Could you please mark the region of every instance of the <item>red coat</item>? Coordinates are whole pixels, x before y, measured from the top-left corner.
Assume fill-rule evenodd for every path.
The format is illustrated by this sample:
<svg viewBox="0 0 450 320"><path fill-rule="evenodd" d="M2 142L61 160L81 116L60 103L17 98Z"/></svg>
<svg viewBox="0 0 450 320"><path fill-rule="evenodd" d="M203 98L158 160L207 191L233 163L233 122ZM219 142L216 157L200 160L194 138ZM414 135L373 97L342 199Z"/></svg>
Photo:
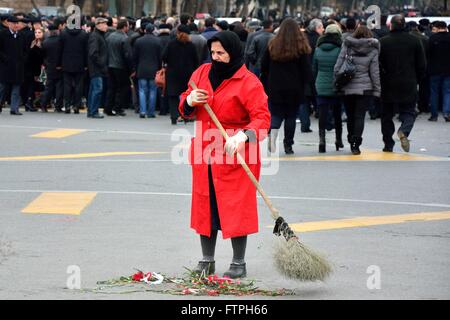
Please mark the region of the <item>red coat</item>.
<svg viewBox="0 0 450 320"><path fill-rule="evenodd" d="M198 234L210 236L211 228L211 215L209 195L208 170L208 163L211 163L211 168L223 238L230 238L242 236L258 232L258 223L256 193L256 189L242 167L236 160L236 156L230 157L226 154L223 148L225 141L204 108L198 107L187 118L196 116L196 129L195 136L192 140L189 155L193 176L191 219L191 226ZM259 79L243 65L231 78L226 80L213 92L208 76L212 64L203 64L192 74L191 79L196 84L198 88L207 90L209 94L208 103L225 129L234 130L253 130L258 140L246 143L243 156L256 178L259 179L261 163L260 158L259 141L264 139L270 126L270 114L268 108L267 96ZM184 101L192 89L189 84L188 90L182 94L180 104L180 112L184 116ZM210 138L209 133L215 138ZM230 137L235 134L229 133Z"/></svg>

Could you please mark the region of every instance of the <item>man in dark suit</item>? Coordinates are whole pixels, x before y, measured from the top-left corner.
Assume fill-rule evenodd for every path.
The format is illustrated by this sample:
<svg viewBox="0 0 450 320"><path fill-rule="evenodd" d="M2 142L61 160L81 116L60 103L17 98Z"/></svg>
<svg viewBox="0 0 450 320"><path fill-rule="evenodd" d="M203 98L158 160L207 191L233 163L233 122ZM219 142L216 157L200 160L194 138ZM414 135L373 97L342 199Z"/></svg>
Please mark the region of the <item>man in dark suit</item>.
<svg viewBox="0 0 450 320"><path fill-rule="evenodd" d="M154 25L149 23L146 27L146 34L137 40L133 49L133 59L136 69L136 76L138 80L139 88L140 117L144 119L146 115L150 118L154 118L157 98L157 87L155 83L155 78L156 72L162 67L162 47L159 38L153 35Z"/></svg>
<svg viewBox="0 0 450 320"><path fill-rule="evenodd" d="M71 105L73 105L74 113L78 114L82 103L83 87L83 80L87 67L87 49L88 35L84 30L75 28L66 27L61 33L60 35L62 58L62 67L64 82L64 99L65 113L71 113Z"/></svg>
<svg viewBox="0 0 450 320"><path fill-rule="evenodd" d="M24 66L28 49L26 45L25 38L19 32L19 19L13 16L8 18L8 29L0 31L0 100L2 100L5 93L11 87L11 104L10 115L23 115L19 112L20 94L20 87L24 80Z"/></svg>
<svg viewBox="0 0 450 320"><path fill-rule="evenodd" d="M60 42L58 26L54 25L50 25L48 28L50 34L48 38L43 41L42 48L45 68L47 76L46 87L41 99L41 106L43 111L47 112L47 107L51 100L55 97L55 112L62 113L63 101L63 81L61 63L61 42Z"/></svg>
<svg viewBox="0 0 450 320"><path fill-rule="evenodd" d="M410 148L410 143L408 139L414 125L416 115L415 112L415 107L417 99L417 83L422 79L425 74L426 68L426 61L424 49L419 39L413 35L409 34L405 27L406 26L404 17L399 15L392 18L389 35L380 39L380 44L381 48L379 57L380 65L381 91L382 104L381 127L385 146L383 152L392 152L395 143L392 137L395 131L395 126L393 120L395 105L398 105L399 114L401 125L397 133L400 140L402 149L408 153Z"/></svg>

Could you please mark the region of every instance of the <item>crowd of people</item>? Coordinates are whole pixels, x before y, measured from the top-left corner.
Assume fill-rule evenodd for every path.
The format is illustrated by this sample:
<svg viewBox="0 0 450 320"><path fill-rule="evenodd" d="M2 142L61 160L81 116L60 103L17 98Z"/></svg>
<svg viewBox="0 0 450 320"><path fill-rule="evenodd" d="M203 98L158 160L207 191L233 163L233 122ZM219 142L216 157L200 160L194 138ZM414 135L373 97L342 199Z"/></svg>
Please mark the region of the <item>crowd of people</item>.
<svg viewBox="0 0 450 320"><path fill-rule="evenodd" d="M450 122L450 38L449 27L442 21L429 22L425 18L418 24L414 22L406 23L402 16L394 16L388 28L384 17L381 28L370 30L363 19L348 17L340 20L315 18L308 21L286 18L280 21L243 19L232 24L211 18L195 23L191 15L183 14L178 18L170 17L160 18L144 17L137 19L104 15L83 18L80 27L73 27L62 17L38 18L20 13L1 16L0 34L0 113L5 104L10 104L10 115L22 115L19 108L22 104L28 112L53 110L59 112L79 114L81 108L87 108L87 117L97 119L107 116L125 116L127 109L143 118L154 118L159 110L159 115L169 115L172 125L186 121L179 113L180 96L186 91L190 77L199 66L212 61L207 41L222 31L231 31L239 37L246 67L260 79L268 96L271 116L269 149L274 149L278 130L284 121L284 152L292 154L296 127L299 122L301 132L312 132L310 118L314 114L319 120L319 152L326 152L326 132L334 129L336 150L344 147L342 137L344 120L347 125L347 139L353 154L359 154L363 138L364 122L368 110L371 119L380 118L385 152L393 152L395 130L393 118L398 112L401 125L397 133L403 149L409 151L409 136L418 112L431 112L430 121L437 121L440 110L446 122ZM344 84L337 80L350 66L354 69L350 79Z"/></svg>

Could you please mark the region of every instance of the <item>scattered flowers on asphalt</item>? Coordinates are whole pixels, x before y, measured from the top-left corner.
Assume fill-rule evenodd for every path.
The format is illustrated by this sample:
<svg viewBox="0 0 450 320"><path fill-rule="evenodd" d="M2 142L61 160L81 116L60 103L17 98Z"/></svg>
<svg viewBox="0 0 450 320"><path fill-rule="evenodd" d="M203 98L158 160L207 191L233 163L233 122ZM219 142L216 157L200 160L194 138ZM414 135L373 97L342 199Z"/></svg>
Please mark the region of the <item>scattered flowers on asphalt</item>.
<svg viewBox="0 0 450 320"><path fill-rule="evenodd" d="M133 290L114 292L109 293L128 293L149 291L167 294L180 295L209 296L231 295L240 296L252 295L271 296L293 295L294 291L285 289L269 290L261 289L256 286L254 280L249 280L233 279L216 275L199 274L187 269L186 277L180 278L171 278L155 272L145 272L138 270L134 275L111 280L97 282L98 288L92 291L100 293L108 293L105 290L127 286Z"/></svg>

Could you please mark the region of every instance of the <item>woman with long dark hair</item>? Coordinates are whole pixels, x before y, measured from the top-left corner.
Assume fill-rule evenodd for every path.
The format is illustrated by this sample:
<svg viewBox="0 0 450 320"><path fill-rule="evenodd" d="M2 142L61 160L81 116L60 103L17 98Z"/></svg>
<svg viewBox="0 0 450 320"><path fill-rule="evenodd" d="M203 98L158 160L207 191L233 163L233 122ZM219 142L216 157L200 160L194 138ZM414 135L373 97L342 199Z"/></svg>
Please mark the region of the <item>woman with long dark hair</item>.
<svg viewBox="0 0 450 320"><path fill-rule="evenodd" d="M274 142L277 136L276 132L284 120L284 149L286 154L293 154L294 137L296 125L296 116L299 104L304 100L304 88L306 83L312 80L311 64L308 55L312 52L306 37L296 22L292 19L288 18L281 23L278 34L270 41L261 63L261 78L264 83L269 99L269 106L271 114L271 123L269 141L269 151L274 152Z"/></svg>
<svg viewBox="0 0 450 320"><path fill-rule="evenodd" d="M364 128L364 123L366 111L370 105L371 99L375 96L379 97L381 92L379 69L379 49L380 45L378 40L374 38L372 33L367 26L360 25L353 34L347 37L344 42L334 70L335 76L343 67L346 56L350 56L356 68L356 72L353 78L337 94L344 94L344 100L347 116L347 121L348 141L350 144L352 154L359 155L361 152L359 148L362 142L362 136Z"/></svg>

